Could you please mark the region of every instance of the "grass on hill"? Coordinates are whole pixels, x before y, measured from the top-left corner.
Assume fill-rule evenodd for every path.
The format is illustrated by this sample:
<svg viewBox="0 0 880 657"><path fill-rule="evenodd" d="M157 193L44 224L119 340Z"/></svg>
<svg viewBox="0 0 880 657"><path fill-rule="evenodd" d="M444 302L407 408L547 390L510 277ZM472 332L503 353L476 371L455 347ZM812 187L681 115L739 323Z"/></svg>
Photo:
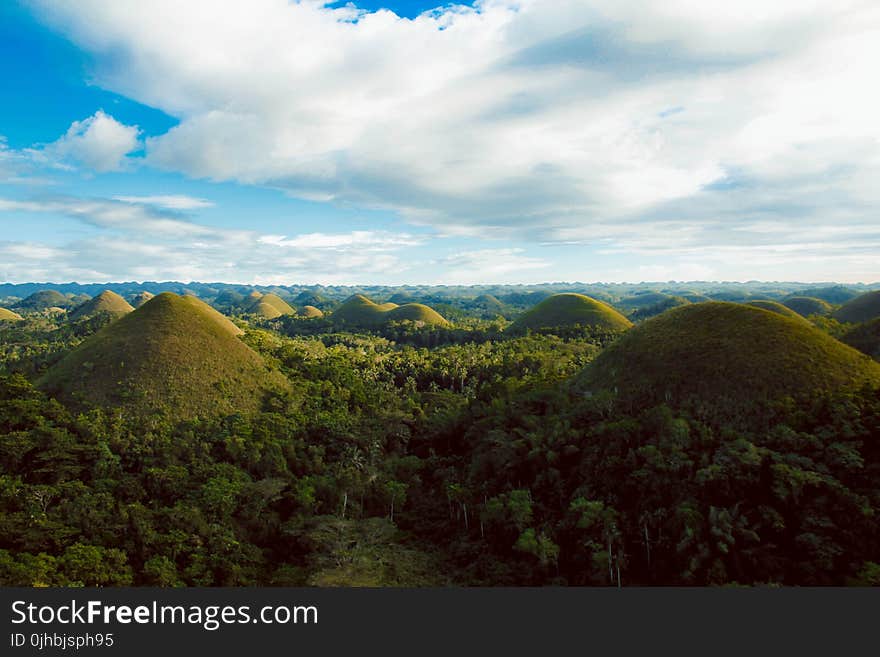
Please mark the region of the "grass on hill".
<svg viewBox="0 0 880 657"><path fill-rule="evenodd" d="M98 332L68 354L45 374L37 384L64 401L77 406L82 402L108 407L120 406L139 416L160 414L176 419L254 412L260 408L268 390L289 390L289 384L280 373L270 370L259 355L237 338L243 332L227 318L197 298L163 293Z"/></svg>
<svg viewBox="0 0 880 657"><path fill-rule="evenodd" d="M16 304L14 308L30 311L40 311L55 307L60 308L68 308L71 304L70 299L59 292L55 290L42 290L32 294Z"/></svg>
<svg viewBox="0 0 880 657"><path fill-rule="evenodd" d="M856 326L848 331L840 338L842 342L870 356L876 360L880 361L880 317Z"/></svg>
<svg viewBox="0 0 880 657"><path fill-rule="evenodd" d="M722 302L709 302L676 308L638 325L605 350L585 370L577 383L592 394L609 390L624 407L636 410L664 403L674 407L687 407L703 416L747 423L759 416L757 409L775 404L788 397L797 398L868 384L880 386L880 367L864 355L805 323L747 305Z"/></svg>
<svg viewBox="0 0 880 657"><path fill-rule="evenodd" d="M376 304L363 295L357 294L350 298L332 313L331 319L338 324L356 327L371 328L379 327L395 321L408 321L422 322L427 325L447 325L448 323L441 315L429 307L422 304L410 303L399 306L393 303Z"/></svg>
<svg viewBox="0 0 880 657"><path fill-rule="evenodd" d="M860 323L869 321L874 319L880 317L880 290L876 290L859 296L847 302L833 313L833 317L839 321L851 323Z"/></svg>
<svg viewBox="0 0 880 657"><path fill-rule="evenodd" d="M798 296L794 296L783 299L783 304L803 317L808 317L812 315L818 315L825 316L830 314L833 310L833 306L825 300L814 297Z"/></svg>
<svg viewBox="0 0 880 657"><path fill-rule="evenodd" d="M762 300L747 301L747 305L769 311L794 320L802 322L809 323L804 317L788 307L778 302L771 300Z"/></svg>
<svg viewBox="0 0 880 657"><path fill-rule="evenodd" d="M325 315L321 310L311 305L304 305L300 310L298 314L300 317L311 318L321 318Z"/></svg>
<svg viewBox="0 0 880 657"><path fill-rule="evenodd" d="M18 321L23 319L22 316L8 309L0 307L0 321Z"/></svg>
<svg viewBox="0 0 880 657"><path fill-rule="evenodd" d="M563 293L552 295L521 315L507 330L513 334L522 334L529 330L535 330L560 327L583 326L612 330L624 330L631 327L632 323L616 310L605 304L587 296L573 293Z"/></svg>
<svg viewBox="0 0 880 657"><path fill-rule="evenodd" d="M255 299L249 308L249 312L266 319L273 319L285 315L292 315L296 314L296 310L274 293L269 293Z"/></svg>
<svg viewBox="0 0 880 657"><path fill-rule="evenodd" d="M135 309L119 295L109 290L104 290L98 295L90 299L73 310L69 316L72 319L77 320L95 316L102 313L106 313L118 317L131 312Z"/></svg>
<svg viewBox="0 0 880 657"><path fill-rule="evenodd" d="M135 308L139 307L154 297L155 295L147 291L142 291L132 297L130 303Z"/></svg>

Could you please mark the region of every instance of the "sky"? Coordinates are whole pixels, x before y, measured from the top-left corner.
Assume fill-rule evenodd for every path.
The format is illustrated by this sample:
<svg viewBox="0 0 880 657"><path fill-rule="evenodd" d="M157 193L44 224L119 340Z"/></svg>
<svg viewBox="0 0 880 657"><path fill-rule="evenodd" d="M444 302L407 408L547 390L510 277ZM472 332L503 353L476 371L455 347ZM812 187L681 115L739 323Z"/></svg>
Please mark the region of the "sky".
<svg viewBox="0 0 880 657"><path fill-rule="evenodd" d="M206 0L12 0L0 4L0 282L88 282L168 280L270 284L454 284L625 281L745 280L880 282L880 158L880 5L874 0L739 0L488 0L438 6L431 1Z"/></svg>

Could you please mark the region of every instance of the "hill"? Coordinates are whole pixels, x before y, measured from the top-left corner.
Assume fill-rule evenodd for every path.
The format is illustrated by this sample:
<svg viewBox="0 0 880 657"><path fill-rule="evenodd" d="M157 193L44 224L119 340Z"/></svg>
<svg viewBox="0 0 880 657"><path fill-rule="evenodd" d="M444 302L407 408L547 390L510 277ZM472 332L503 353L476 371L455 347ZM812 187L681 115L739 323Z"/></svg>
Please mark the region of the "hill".
<svg viewBox="0 0 880 657"><path fill-rule="evenodd" d="M615 307L627 312L641 308L653 306L661 303L667 300L671 296L663 293L650 291L623 298L614 303Z"/></svg>
<svg viewBox="0 0 880 657"><path fill-rule="evenodd" d="M880 386L880 367L864 355L805 323L746 305L721 302L711 302L675 308L634 328L605 350L585 370L577 383L591 393L614 390L616 399L626 408L636 410L664 403L674 407L686 407L701 416L749 423L758 421L760 409L788 397L798 398L860 385L865 382Z"/></svg>
<svg viewBox="0 0 880 657"><path fill-rule="evenodd" d="M351 297L332 313L331 318L334 323L355 327L372 328L379 327L394 321L408 321L422 322L429 325L447 325L448 323L441 315L429 307L422 304L410 303L399 306L393 303L376 304L360 293Z"/></svg>
<svg viewBox="0 0 880 657"><path fill-rule="evenodd" d="M20 315L12 311L5 308L0 307L0 321L18 321L23 319Z"/></svg>
<svg viewBox="0 0 880 657"><path fill-rule="evenodd" d="M285 315L292 315L296 313L294 309L282 299L274 293L269 293L255 299L250 306L248 311L266 319L273 319Z"/></svg>
<svg viewBox="0 0 880 657"><path fill-rule="evenodd" d="M322 311L314 306L306 305L301 308L298 314L302 317L309 318L321 318L325 315Z"/></svg>
<svg viewBox="0 0 880 657"><path fill-rule="evenodd" d="M841 322L858 323L866 322L874 319L880 316L880 290L860 295L852 299L844 304L843 306L833 313L833 317Z"/></svg>
<svg viewBox="0 0 880 657"><path fill-rule="evenodd" d="M748 302L747 305L769 311L799 322L810 323L804 317L786 306L778 302L770 300L757 300Z"/></svg>
<svg viewBox="0 0 880 657"><path fill-rule="evenodd" d="M832 312L833 306L825 300L816 297L796 296L785 298L782 303L789 308L803 317L807 317L811 315L827 315Z"/></svg>
<svg viewBox="0 0 880 657"><path fill-rule="evenodd" d="M120 406L139 416L160 414L177 419L252 412L258 410L267 391L289 389L289 384L279 373L269 370L260 356L237 338L243 332L229 320L203 302L193 297L162 293L117 321L103 328L68 354L45 374L37 385L76 407L83 402L104 406Z"/></svg>
<svg viewBox="0 0 880 657"><path fill-rule="evenodd" d="M28 311L40 311L55 307L60 308L67 308L70 304L70 300L66 296L55 290L40 290L27 297L15 305L15 309L20 309Z"/></svg>
<svg viewBox="0 0 880 657"><path fill-rule="evenodd" d="M573 293L563 293L552 295L521 315L506 331L516 334L524 333L528 330L533 330L564 327L585 326L611 330L625 330L633 325L627 318L609 306L590 297Z"/></svg>
<svg viewBox="0 0 880 657"><path fill-rule="evenodd" d="M95 316L102 313L106 313L117 317L132 312L134 309L127 301L117 294L109 290L105 290L76 308L69 314L70 318L76 320Z"/></svg>
<svg viewBox="0 0 880 657"><path fill-rule="evenodd" d="M427 325L444 326L448 324L447 320L433 309L423 304L415 303L407 303L387 311L386 317L386 321L411 321Z"/></svg>
<svg viewBox="0 0 880 657"><path fill-rule="evenodd" d="M841 285L836 285L827 287L803 289L798 292L799 296L813 297L818 298L832 304L842 304L856 297L860 294L857 290Z"/></svg>
<svg viewBox="0 0 880 657"><path fill-rule="evenodd" d="M692 303L685 298L680 296L669 296L652 305L639 307L628 315L631 321L640 321L658 315L672 308Z"/></svg>
<svg viewBox="0 0 880 657"><path fill-rule="evenodd" d="M132 296L130 303L135 308L139 307L154 297L155 295L147 291L143 291Z"/></svg>
<svg viewBox="0 0 880 657"><path fill-rule="evenodd" d="M841 341L850 346L870 356L876 360L880 361L880 318L875 319L861 324L853 328L841 337Z"/></svg>

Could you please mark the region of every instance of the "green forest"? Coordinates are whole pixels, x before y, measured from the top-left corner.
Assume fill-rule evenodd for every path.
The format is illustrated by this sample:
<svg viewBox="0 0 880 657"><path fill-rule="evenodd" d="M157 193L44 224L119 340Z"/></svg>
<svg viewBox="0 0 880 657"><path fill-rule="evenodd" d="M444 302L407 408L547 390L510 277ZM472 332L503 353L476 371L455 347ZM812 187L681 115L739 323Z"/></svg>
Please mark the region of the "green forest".
<svg viewBox="0 0 880 657"><path fill-rule="evenodd" d="M0 584L24 586L723 586L880 585L880 292L839 286L680 289L621 287L310 289L155 284L82 288L0 286Z"/></svg>

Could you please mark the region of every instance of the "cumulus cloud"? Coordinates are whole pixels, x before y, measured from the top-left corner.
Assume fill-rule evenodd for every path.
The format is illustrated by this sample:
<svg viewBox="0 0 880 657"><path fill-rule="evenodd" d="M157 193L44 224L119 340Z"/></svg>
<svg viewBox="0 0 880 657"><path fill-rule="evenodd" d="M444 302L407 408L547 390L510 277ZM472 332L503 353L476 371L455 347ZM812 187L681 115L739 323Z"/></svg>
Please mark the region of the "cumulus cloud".
<svg viewBox="0 0 880 657"><path fill-rule="evenodd" d="M35 159L45 161L49 164L62 167L71 167L80 166L92 171L101 173L122 170L126 164L126 156L141 147L139 127L124 125L99 109L95 114L81 121L74 121L66 133L57 140L41 148L29 151Z"/></svg>
<svg viewBox="0 0 880 657"><path fill-rule="evenodd" d="M539 258L526 255L523 248L501 248L499 249L480 249L454 253L433 263L441 269L443 276L435 282L439 284L459 284L466 285L482 283L510 283L512 276L519 278L526 271L549 268L551 263Z"/></svg>
<svg viewBox="0 0 880 657"><path fill-rule="evenodd" d="M735 249L756 241L771 253L786 243L808 260L814 241L806 232L838 225L871 232L880 198L880 87L874 83L880 50L880 7L870 0L745 0L734 3L676 0L481 0L474 7L446 6L408 21L391 13L327 7L325 2L277 0L131 3L105 0L31 0L45 18L95 56L97 83L180 118L179 126L145 141L147 163L197 177L273 186L299 197L394 209L408 220L452 234L597 244L628 252L688 256L688 250ZM772 234L749 228L769 222L784 227Z"/></svg>

